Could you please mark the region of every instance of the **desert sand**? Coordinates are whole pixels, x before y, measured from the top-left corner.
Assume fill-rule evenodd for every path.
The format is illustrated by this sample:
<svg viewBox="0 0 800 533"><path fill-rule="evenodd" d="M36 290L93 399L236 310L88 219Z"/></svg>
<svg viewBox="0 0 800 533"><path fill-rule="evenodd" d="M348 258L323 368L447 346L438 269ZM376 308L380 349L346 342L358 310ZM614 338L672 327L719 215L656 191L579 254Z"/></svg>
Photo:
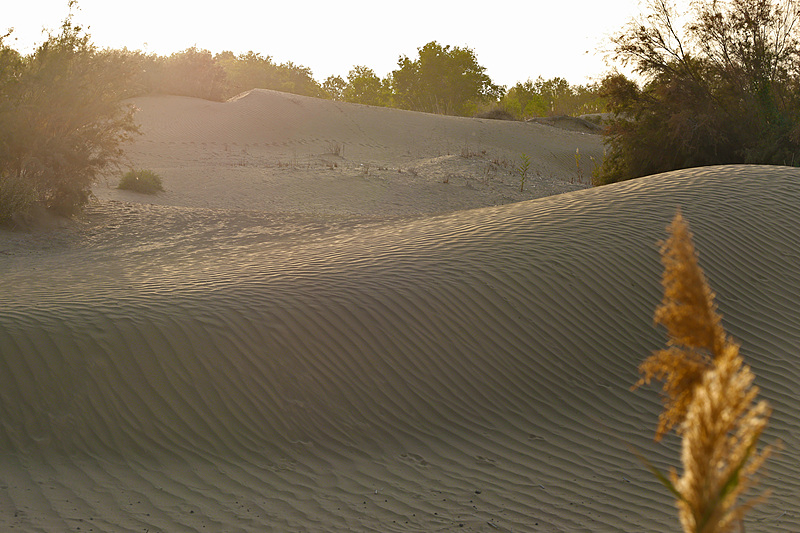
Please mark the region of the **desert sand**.
<svg viewBox="0 0 800 533"><path fill-rule="evenodd" d="M800 531L800 388L800 170L783 167L728 166L683 170L598 188L587 188L592 159L602 155L601 137L545 125L438 116L324 101L256 90L224 104L167 96L136 99L143 135L128 149L132 166L154 169L163 176L166 192L152 197L117 190L114 175L95 189L97 198L80 218L54 229L0 233L0 530L30 532L280 532L299 531L662 532L679 530L672 499L628 448L633 445L662 469L678 465L679 444L674 436L652 442L660 405L655 387L631 391L640 361L666 341L651 319L661 297L658 244L678 207L689 222L727 329L739 342L774 413L764 441L784 443L761 483L774 494L747 516L747 532ZM523 152L532 158L525 192L513 170Z"/></svg>

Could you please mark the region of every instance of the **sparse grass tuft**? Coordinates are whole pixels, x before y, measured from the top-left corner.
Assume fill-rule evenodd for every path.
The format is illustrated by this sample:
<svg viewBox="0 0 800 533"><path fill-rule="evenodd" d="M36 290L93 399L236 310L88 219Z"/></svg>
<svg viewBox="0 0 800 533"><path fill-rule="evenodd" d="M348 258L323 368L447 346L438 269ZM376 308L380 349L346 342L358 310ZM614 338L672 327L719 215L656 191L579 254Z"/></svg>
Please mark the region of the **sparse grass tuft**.
<svg viewBox="0 0 800 533"><path fill-rule="evenodd" d="M714 296L700 268L687 224L678 212L669 229L671 235L662 247L664 298L655 315L656 323L665 326L669 335L668 348L656 352L643 362L639 369L643 376L634 388L655 379L663 382L663 397L665 409L660 418L656 441L673 428L682 439L682 475L672 470L667 478L647 462L651 470L676 497L680 521L685 533L720 533L732 531L736 524L741 524L745 512L767 495L738 504L739 497L755 483L755 475L771 452L770 447L757 452L758 441L767 424L771 411L766 401L756 401L758 389L753 383L755 376L739 355L739 346L724 331L714 303Z"/></svg>
<svg viewBox="0 0 800 533"><path fill-rule="evenodd" d="M328 154L336 156L343 157L344 153L344 144L336 142L330 142L328 145Z"/></svg>
<svg viewBox="0 0 800 533"><path fill-rule="evenodd" d="M123 175L118 185L118 189L129 190L135 192L146 194L154 194L164 190L160 176L151 170L131 170Z"/></svg>

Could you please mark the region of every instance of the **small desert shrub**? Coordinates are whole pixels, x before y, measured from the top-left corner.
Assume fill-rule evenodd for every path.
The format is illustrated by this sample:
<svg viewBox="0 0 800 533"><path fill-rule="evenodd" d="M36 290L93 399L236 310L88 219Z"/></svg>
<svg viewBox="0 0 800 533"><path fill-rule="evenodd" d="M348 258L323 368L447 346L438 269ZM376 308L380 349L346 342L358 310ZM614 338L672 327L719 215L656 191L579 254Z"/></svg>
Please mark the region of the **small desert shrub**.
<svg viewBox="0 0 800 533"><path fill-rule="evenodd" d="M164 190L160 176L154 172L149 170L132 170L123 175L119 183L118 188L135 192L147 194L154 194Z"/></svg>
<svg viewBox="0 0 800 533"><path fill-rule="evenodd" d="M661 415L656 435L656 441L673 428L682 439L682 475L672 470L669 476L663 475L645 460L649 467L676 498L680 522L685 533L729 533L759 498L738 503L739 497L755 483L754 476L769 455L770 448L757 452L758 441L768 422L771 410L765 401L756 401L758 389L753 383L755 376L739 355L739 346L724 331L714 303L714 295L697 263L697 257L687 225L678 212L670 227L670 236L662 248L664 298L655 315L656 323L665 326L670 337L667 349L657 351L642 363L639 369L643 377L634 387L656 380L663 381L664 411Z"/></svg>
<svg viewBox="0 0 800 533"><path fill-rule="evenodd" d="M336 142L330 142L328 145L328 151L327 153L332 155L339 156L343 156L344 152L344 144Z"/></svg>

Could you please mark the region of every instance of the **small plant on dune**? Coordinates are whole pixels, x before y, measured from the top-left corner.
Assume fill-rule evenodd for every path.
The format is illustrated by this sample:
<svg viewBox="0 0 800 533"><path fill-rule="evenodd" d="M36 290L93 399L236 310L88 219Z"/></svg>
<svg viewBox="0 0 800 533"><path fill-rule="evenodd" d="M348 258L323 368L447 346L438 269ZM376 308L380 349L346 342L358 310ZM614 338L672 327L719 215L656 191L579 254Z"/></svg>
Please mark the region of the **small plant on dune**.
<svg viewBox="0 0 800 533"><path fill-rule="evenodd" d="M592 186L598 186L602 184L602 179L601 175L603 162L606 156L606 150L604 149L603 155L599 162L594 157L590 156L592 163L593 168L590 177L590 182Z"/></svg>
<svg viewBox="0 0 800 533"><path fill-rule="evenodd" d="M742 524L744 514L767 494L739 503L740 496L755 483L755 475L770 453L770 447L757 451L758 441L767 424L771 411L766 401L756 401L758 389L753 383L755 376L739 355L739 347L724 331L714 303L714 295L698 265L690 231L679 212L669 227L670 236L662 248L664 298L655 315L655 322L666 327L669 335L668 348L653 353L638 369L643 376L634 388L655 379L663 382L663 400L665 405L656 433L656 441L673 428L682 439L682 475L672 470L667 477L644 459L645 463L676 498L680 522L685 533L720 533L732 531L736 524Z"/></svg>
<svg viewBox="0 0 800 533"><path fill-rule="evenodd" d="M520 192L524 192L524 186L530 164L530 159L528 155L523 152L520 156L521 164L517 167L517 171L520 176Z"/></svg>
<svg viewBox="0 0 800 533"><path fill-rule="evenodd" d="M344 143L330 142L328 145L328 154L336 156L343 157L344 151Z"/></svg>
<svg viewBox="0 0 800 533"><path fill-rule="evenodd" d="M135 192L147 194L154 194L158 192L164 191L161 178L158 174L150 170L131 170L123 175L118 185L118 189L129 190Z"/></svg>

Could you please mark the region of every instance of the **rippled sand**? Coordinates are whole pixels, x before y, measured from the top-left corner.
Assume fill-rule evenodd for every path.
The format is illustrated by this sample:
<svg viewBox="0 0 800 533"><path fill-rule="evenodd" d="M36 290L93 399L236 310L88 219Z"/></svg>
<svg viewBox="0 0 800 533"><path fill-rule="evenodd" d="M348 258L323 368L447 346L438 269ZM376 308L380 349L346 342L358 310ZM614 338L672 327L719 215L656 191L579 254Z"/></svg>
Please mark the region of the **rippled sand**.
<svg viewBox="0 0 800 533"><path fill-rule="evenodd" d="M472 209L369 211L355 198L343 210L257 209L257 194L245 210L232 207L235 190L207 195L208 208L196 205L199 193L171 174L172 162L161 168L169 193L151 200L112 190L81 219L58 231L0 234L0 485L0 527L10 531L532 531L674 531L678 527L670 496L626 448L632 444L664 468L678 463L678 444L673 437L657 445L652 440L660 405L655 389L630 391L639 361L664 344L664 334L652 326L652 314L661 297L657 242L679 206L689 222L727 329L744 346L742 351L774 413L765 441L782 440L784 450L771 459L764 485L775 493L748 516L747 531L800 530L797 436L800 327L800 170L781 167L714 167L674 172L615 185ZM537 129L545 142L561 132ZM571 185L554 177L552 187Z"/></svg>

